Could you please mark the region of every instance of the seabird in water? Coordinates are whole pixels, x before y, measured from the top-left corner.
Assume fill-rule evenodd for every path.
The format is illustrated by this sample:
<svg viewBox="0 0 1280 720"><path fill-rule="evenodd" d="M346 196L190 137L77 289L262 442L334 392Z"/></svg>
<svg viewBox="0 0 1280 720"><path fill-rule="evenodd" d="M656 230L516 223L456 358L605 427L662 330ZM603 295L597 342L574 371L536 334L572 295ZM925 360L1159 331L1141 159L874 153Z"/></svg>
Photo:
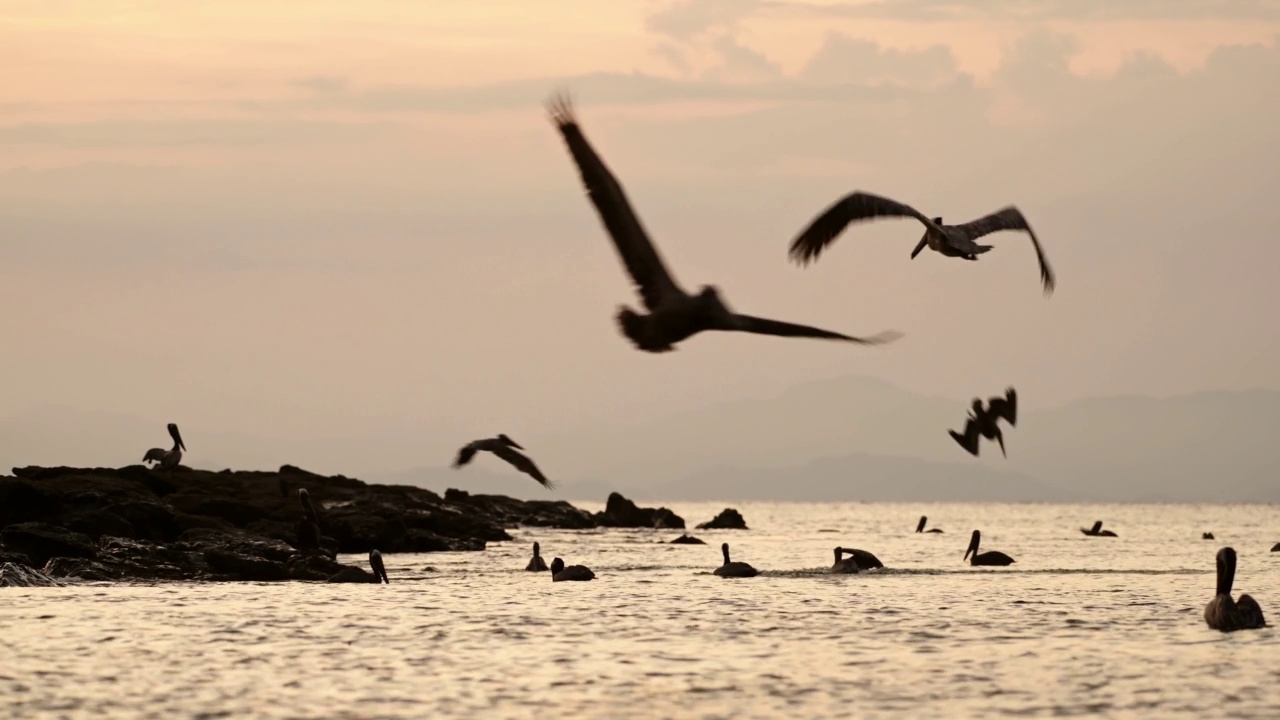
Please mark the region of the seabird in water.
<svg viewBox="0 0 1280 720"><path fill-rule="evenodd" d="M389 584L389 580L386 572L381 553L376 549L372 549L369 554L369 562L376 579L380 582Z"/></svg>
<svg viewBox="0 0 1280 720"><path fill-rule="evenodd" d="M990 398L985 409L980 398L974 398L963 434L948 429L949 435L968 452L976 457L979 453L979 437L997 441L1002 451L1002 455L1007 456L1003 440L1003 434L998 425L998 421L1003 418L1008 421L1011 427L1016 426L1017 412L1017 394L1014 388L1008 387L1004 397L996 396Z"/></svg>
<svg viewBox="0 0 1280 720"><path fill-rule="evenodd" d="M1214 540L1215 538L1213 532L1205 532L1201 534L1203 540Z"/></svg>
<svg viewBox="0 0 1280 720"><path fill-rule="evenodd" d="M1098 520L1094 524L1091 529L1080 528L1081 532L1086 536L1109 537L1117 537L1116 533L1109 530L1102 530L1102 521Z"/></svg>
<svg viewBox="0 0 1280 720"><path fill-rule="evenodd" d="M726 543L722 543L723 564L715 570L713 574L717 576L729 578L729 577L740 578L754 577L760 573L749 564L742 562L733 562L730 558L729 545Z"/></svg>
<svg viewBox="0 0 1280 720"><path fill-rule="evenodd" d="M460 449L453 465L455 469L468 464L478 451L488 451L504 460L520 471L531 476L547 489L555 489L555 484L546 477L531 459L519 451L524 449L508 436L500 433L497 437L474 440Z"/></svg>
<svg viewBox="0 0 1280 720"><path fill-rule="evenodd" d="M169 433L174 442L174 446L167 451L162 448L152 448L145 453L143 463L154 462L155 467L169 469L177 466L180 461L185 450L185 445L180 434L178 427L175 423L168 423L167 428Z"/></svg>
<svg viewBox="0 0 1280 720"><path fill-rule="evenodd" d="M539 572L548 570L548 566L540 555L540 547L538 542L533 542L533 553L531 558L525 569L527 571L534 571Z"/></svg>
<svg viewBox="0 0 1280 720"><path fill-rule="evenodd" d="M990 551L983 553L978 552L980 540L980 531L975 529L971 536L971 540L964 556L973 566L1005 566L1015 563L1014 559L1000 551Z"/></svg>
<svg viewBox="0 0 1280 720"><path fill-rule="evenodd" d="M944 225L941 217L929 218L912 207L888 198L864 192L853 192L827 208L802 231L791 244L789 253L793 260L802 265L810 263L852 223L887 217L910 217L920 221L927 229L910 255L913 260L926 246L942 255L977 261L977 256L990 250L993 246L977 244L976 240L993 233L1008 230L1025 231L1030 237L1037 256L1043 289L1046 296L1053 294L1056 279L1036 235L1018 208L1010 206L962 225Z"/></svg>
<svg viewBox="0 0 1280 720"><path fill-rule="evenodd" d="M943 530L936 528L925 530L925 528L927 521L927 516L921 516L915 533L943 533Z"/></svg>
<svg viewBox="0 0 1280 720"><path fill-rule="evenodd" d="M593 580L595 576L594 572L584 566L580 565L565 566L563 560L557 557L553 559L550 568L553 581L586 581Z"/></svg>
<svg viewBox="0 0 1280 720"><path fill-rule="evenodd" d="M1217 573L1216 594L1205 607L1204 618L1210 628L1224 632L1265 627L1266 623L1260 606L1250 595L1242 594L1239 599L1233 601L1231 593L1236 567L1236 553L1232 547L1224 547L1218 551L1216 558Z"/></svg>
<svg viewBox="0 0 1280 720"><path fill-rule="evenodd" d="M697 295L691 295L677 284L631 206L620 184L586 139L576 120L568 96L559 95L547 102L550 116L563 138L579 171L588 195L637 289L648 314L643 314L623 305L618 310L616 320L623 334L640 350L656 353L672 351L678 343L700 332L712 330L744 332L789 337L804 337L846 341L863 344L882 344L900 337L901 333L887 332L868 338L855 337L813 327L736 313L729 308L713 285L703 286Z"/></svg>

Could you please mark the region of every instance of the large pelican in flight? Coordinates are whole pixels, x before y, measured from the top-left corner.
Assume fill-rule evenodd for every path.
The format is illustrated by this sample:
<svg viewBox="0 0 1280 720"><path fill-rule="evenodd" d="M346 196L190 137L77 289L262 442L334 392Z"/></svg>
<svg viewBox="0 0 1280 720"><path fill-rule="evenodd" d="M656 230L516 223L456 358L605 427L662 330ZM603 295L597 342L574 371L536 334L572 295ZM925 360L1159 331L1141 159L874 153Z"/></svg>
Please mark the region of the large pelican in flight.
<svg viewBox="0 0 1280 720"><path fill-rule="evenodd" d="M178 465L185 450L185 445L180 434L178 427L175 423L168 423L167 429L174 442L174 446L169 450L158 448L149 449L144 456L143 463L154 462L156 467L168 469Z"/></svg>
<svg viewBox="0 0 1280 720"><path fill-rule="evenodd" d="M910 255L913 260L926 246L942 255L977 261L977 256L990 250L993 246L979 244L974 241L992 233L1008 230L1024 231L1029 235L1037 256L1043 289L1046 296L1053 294L1056 279L1036 235L1020 211L1013 205L962 225L944 225L941 217L929 218L914 208L888 198L860 191L847 195L829 207L795 238L791 245L789 254L795 262L805 265L817 259L824 248L833 242L851 223L887 217L910 217L920 221L927 229Z"/></svg>
<svg viewBox="0 0 1280 720"><path fill-rule="evenodd" d="M625 306L620 307L616 319L621 331L640 350L656 353L673 351L676 344L700 332L711 330L734 331L779 336L830 339L871 345L889 342L902 335L896 332L885 332L869 338L854 337L813 327L736 313L728 307L714 286L704 285L697 295L691 295L677 284L633 210L620 184L589 143L578 124L567 96L559 94L548 102L550 117L562 136L579 171L587 193L637 289L648 314L643 314Z"/></svg>
<svg viewBox="0 0 1280 720"><path fill-rule="evenodd" d="M525 449L505 434L500 434L496 437L476 440L469 443L460 449L453 465L454 468L459 468L469 463L478 451L488 451L504 460L522 472L529 475L546 488L554 490L555 486L540 470L531 459L519 451Z"/></svg>

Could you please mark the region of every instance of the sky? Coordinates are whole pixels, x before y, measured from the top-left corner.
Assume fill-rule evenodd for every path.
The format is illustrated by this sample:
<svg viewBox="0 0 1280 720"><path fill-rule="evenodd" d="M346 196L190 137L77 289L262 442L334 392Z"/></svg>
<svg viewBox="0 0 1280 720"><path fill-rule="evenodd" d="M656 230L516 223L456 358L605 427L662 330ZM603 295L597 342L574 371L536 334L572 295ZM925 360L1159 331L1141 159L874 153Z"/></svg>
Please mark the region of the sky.
<svg viewBox="0 0 1280 720"><path fill-rule="evenodd" d="M845 2L748 0L545 2L402 0L190 3L152 0L0 0L0 419L76 423L147 419L157 427L138 447L167 444L163 423L179 422L188 441L230 431L292 442L295 464L386 469L433 463L473 436L583 430L605 422L641 420L847 374L869 375L915 391L963 399L1016 383L1028 407L1052 407L1091 396L1280 388L1276 225L1280 225L1280 2L1273 0L1018 0ZM583 131L618 177L676 277L688 290L715 283L733 309L858 334L898 329L903 339L877 349L819 341L702 334L663 356L638 352L614 329L613 312L637 299L542 104L560 89L572 94ZM1002 233L977 263L911 252L921 228L903 220L854 227L807 270L787 261L787 244L822 208L856 188L887 195L958 223L1016 203L1036 229L1059 279L1055 296L1043 298L1026 236ZM330 446L328 438L420 433L421 438L360 459Z"/></svg>

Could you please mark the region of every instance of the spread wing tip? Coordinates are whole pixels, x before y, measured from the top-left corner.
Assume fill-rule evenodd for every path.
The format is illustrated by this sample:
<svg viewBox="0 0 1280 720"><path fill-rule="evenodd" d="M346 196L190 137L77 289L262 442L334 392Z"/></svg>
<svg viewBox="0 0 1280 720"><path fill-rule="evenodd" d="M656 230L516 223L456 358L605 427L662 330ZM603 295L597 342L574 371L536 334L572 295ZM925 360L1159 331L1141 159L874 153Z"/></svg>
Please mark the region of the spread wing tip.
<svg viewBox="0 0 1280 720"><path fill-rule="evenodd" d="M566 90L559 90L552 94L546 102L546 108L551 119L557 126L564 126L576 123L573 109L572 98Z"/></svg>

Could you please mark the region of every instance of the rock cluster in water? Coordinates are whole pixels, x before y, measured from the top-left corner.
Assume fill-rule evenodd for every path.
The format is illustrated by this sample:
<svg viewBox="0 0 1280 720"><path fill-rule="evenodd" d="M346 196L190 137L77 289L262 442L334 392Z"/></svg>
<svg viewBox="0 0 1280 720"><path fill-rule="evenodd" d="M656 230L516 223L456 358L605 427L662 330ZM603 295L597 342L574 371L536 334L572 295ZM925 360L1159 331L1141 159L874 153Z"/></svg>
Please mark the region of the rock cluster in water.
<svg viewBox="0 0 1280 720"><path fill-rule="evenodd" d="M740 512L732 508L726 508L714 518L710 521L696 525L697 529L740 529L744 530L748 529L744 519Z"/></svg>

